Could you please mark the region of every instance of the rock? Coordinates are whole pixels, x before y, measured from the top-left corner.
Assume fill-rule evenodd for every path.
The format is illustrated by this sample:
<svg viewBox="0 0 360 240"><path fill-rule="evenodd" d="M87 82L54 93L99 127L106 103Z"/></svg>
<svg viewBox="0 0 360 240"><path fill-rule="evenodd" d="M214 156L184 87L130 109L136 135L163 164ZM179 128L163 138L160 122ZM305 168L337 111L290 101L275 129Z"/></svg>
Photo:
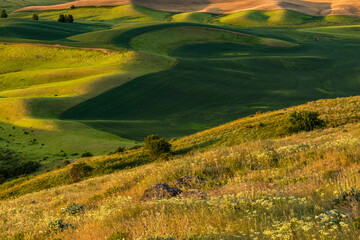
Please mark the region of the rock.
<svg viewBox="0 0 360 240"><path fill-rule="evenodd" d="M202 184L203 186L203 181L196 177L192 176L183 176L183 177L176 179L172 181L172 185L173 185L179 188L191 188L200 187Z"/></svg>
<svg viewBox="0 0 360 240"><path fill-rule="evenodd" d="M161 183L154 185L145 191L141 199L141 201L155 200L156 199L169 198L174 197L178 195L182 192L180 189L171 187L166 183Z"/></svg>
<svg viewBox="0 0 360 240"><path fill-rule="evenodd" d="M183 191L179 196L183 198L190 198L205 199L207 198L207 194L204 192L200 191L197 189L190 189L186 191Z"/></svg>

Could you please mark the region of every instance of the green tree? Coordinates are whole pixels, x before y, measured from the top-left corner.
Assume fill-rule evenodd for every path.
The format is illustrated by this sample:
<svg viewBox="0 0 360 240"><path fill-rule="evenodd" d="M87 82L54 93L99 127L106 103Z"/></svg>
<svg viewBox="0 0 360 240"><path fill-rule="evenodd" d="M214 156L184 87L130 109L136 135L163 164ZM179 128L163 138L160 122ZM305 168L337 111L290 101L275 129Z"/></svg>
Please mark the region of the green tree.
<svg viewBox="0 0 360 240"><path fill-rule="evenodd" d="M8 13L7 15L6 10L2 10L0 14L0 18L7 18L8 17Z"/></svg>
<svg viewBox="0 0 360 240"><path fill-rule="evenodd" d="M73 16L69 14L70 15L65 15L65 22L68 23L73 23L74 21Z"/></svg>
<svg viewBox="0 0 360 240"><path fill-rule="evenodd" d="M58 22L62 22L61 23L65 22L65 16L62 14L60 14L58 20Z"/></svg>
<svg viewBox="0 0 360 240"><path fill-rule="evenodd" d="M148 154L152 157L159 157L170 152L171 150L171 144L167 142L164 138L161 138L157 135L151 135L147 137L146 136L144 143L144 147Z"/></svg>
<svg viewBox="0 0 360 240"><path fill-rule="evenodd" d="M32 19L37 21L38 20L39 20L38 14L33 13L32 18Z"/></svg>

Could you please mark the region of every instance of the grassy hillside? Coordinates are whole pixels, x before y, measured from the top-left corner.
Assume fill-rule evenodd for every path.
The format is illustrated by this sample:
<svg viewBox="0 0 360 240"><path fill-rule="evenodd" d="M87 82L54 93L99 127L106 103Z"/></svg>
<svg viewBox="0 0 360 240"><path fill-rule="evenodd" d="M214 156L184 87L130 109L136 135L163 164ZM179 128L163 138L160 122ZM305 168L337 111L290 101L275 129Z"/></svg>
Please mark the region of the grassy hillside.
<svg viewBox="0 0 360 240"><path fill-rule="evenodd" d="M245 239L280 239L297 237L303 239L357 239L357 200L349 198L341 201L342 205L335 205L333 199L339 199L352 188L358 190L360 120L359 111L359 97L338 99L313 102L294 108L250 116L173 142L174 152L170 159L153 161L141 150L129 150L123 153L102 157L81 160L94 168L92 175L80 183L71 184L67 176L71 165L49 173L28 179L24 178L0 186L1 196L6 199L10 196L21 196L1 201L0 212L6 221L0 227L3 237L21 236L31 239L59 238L64 239L115 239L119 237L144 239L160 237L178 239L235 239L239 236ZM144 202L139 200L145 189L153 184L161 182L170 182L179 177L188 175L197 177L203 180L200 190L207 192L208 198L204 200L181 198ZM285 136L279 134L286 118L294 110L308 110L318 112L327 125L322 129ZM61 211L72 202L85 205L83 211L74 215ZM73 226L59 231L48 226L49 222L62 219L62 223ZM13 223L22 221L21 227ZM339 222L331 224L331 220ZM54 188L41 191L50 187Z"/></svg>

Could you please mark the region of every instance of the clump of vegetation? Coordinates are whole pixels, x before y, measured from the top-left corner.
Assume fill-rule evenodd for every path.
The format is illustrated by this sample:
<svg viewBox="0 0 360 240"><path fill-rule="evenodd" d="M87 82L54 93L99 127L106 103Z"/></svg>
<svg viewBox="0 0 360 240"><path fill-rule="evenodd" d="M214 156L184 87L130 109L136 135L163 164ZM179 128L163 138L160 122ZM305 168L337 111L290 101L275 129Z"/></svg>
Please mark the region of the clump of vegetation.
<svg viewBox="0 0 360 240"><path fill-rule="evenodd" d="M60 14L58 20L58 22L65 23L73 23L74 21L74 20L73 16L69 14L65 14L64 16L64 14Z"/></svg>
<svg viewBox="0 0 360 240"><path fill-rule="evenodd" d="M62 162L62 166L66 166L70 164L71 163L70 160L65 160Z"/></svg>
<svg viewBox="0 0 360 240"><path fill-rule="evenodd" d="M37 21L38 19L39 21L39 17L38 14L33 13L32 18L32 19Z"/></svg>
<svg viewBox="0 0 360 240"><path fill-rule="evenodd" d="M85 152L81 155L82 158L87 157L91 157L94 155L90 152L87 151Z"/></svg>
<svg viewBox="0 0 360 240"><path fill-rule="evenodd" d="M124 147L120 147L116 148L113 152L111 152L108 154L110 155L118 153L122 153L127 149Z"/></svg>
<svg viewBox="0 0 360 240"><path fill-rule="evenodd" d="M5 11L7 10L2 10L0 14L0 18L7 18L8 16L7 12Z"/></svg>
<svg viewBox="0 0 360 240"><path fill-rule="evenodd" d="M334 204L345 204L349 203L353 201L359 202L360 204L360 191L356 190L353 188L349 189L351 190L341 193L337 198L333 200Z"/></svg>
<svg viewBox="0 0 360 240"><path fill-rule="evenodd" d="M139 145L134 145L136 146L129 147L128 150L134 150L139 149L143 146Z"/></svg>
<svg viewBox="0 0 360 240"><path fill-rule="evenodd" d="M14 163L10 165L2 166L0 166L0 173L5 179L14 178L22 175L26 175L34 172L40 168L41 166L42 165L38 162L30 161L31 162Z"/></svg>
<svg viewBox="0 0 360 240"><path fill-rule="evenodd" d="M67 223L64 223L62 219L57 219L59 220L51 221L48 226L49 232L53 233L62 232L67 229L72 228L72 225Z"/></svg>
<svg viewBox="0 0 360 240"><path fill-rule="evenodd" d="M297 133L303 131L311 131L324 125L324 121L320 119L319 120L319 115L317 112L307 111L292 111L285 121L285 128L288 134L289 133Z"/></svg>
<svg viewBox="0 0 360 240"><path fill-rule="evenodd" d="M330 227L333 225L339 225L340 227L340 223L344 221L344 219L348 218L348 216L344 214L343 214L337 210L332 210L315 217L320 220L320 226L326 226Z"/></svg>
<svg viewBox="0 0 360 240"><path fill-rule="evenodd" d="M151 136L146 137L144 143L144 147L150 157L159 157L168 154L171 150L171 144L167 142L164 138L160 138L158 135L149 135Z"/></svg>
<svg viewBox="0 0 360 240"><path fill-rule="evenodd" d="M90 176L93 170L93 168L85 163L78 163L73 165L69 172L69 176L74 183L77 182L81 181L84 178Z"/></svg>
<svg viewBox="0 0 360 240"><path fill-rule="evenodd" d="M106 239L111 240L126 239L128 238L128 234L126 233L121 232L117 231L114 232Z"/></svg>
<svg viewBox="0 0 360 240"><path fill-rule="evenodd" d="M62 212L65 214L75 215L81 213L85 212L84 211L84 206L86 205L80 205L76 203L70 203L69 205L62 209Z"/></svg>

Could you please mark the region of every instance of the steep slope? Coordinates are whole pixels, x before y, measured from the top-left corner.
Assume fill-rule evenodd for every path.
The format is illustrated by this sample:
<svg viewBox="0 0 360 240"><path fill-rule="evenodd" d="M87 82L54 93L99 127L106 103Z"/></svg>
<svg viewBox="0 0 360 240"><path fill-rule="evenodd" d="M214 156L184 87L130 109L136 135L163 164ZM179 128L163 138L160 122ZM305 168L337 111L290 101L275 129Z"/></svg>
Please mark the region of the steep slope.
<svg viewBox="0 0 360 240"><path fill-rule="evenodd" d="M215 13L232 13L247 10L274 10L287 9L315 16L336 15L340 15L359 16L360 3L356 0L319 0L315 2L308 0L256 0L252 1L244 0L183 0L154 0L150 1L146 0L104 0L100 1L90 0L79 0L79 1L50 6L33 6L20 9L16 11L37 11L61 9L66 9L73 5L78 7L83 6L113 6L127 4L131 3L158 10L176 12L192 12L197 11Z"/></svg>

